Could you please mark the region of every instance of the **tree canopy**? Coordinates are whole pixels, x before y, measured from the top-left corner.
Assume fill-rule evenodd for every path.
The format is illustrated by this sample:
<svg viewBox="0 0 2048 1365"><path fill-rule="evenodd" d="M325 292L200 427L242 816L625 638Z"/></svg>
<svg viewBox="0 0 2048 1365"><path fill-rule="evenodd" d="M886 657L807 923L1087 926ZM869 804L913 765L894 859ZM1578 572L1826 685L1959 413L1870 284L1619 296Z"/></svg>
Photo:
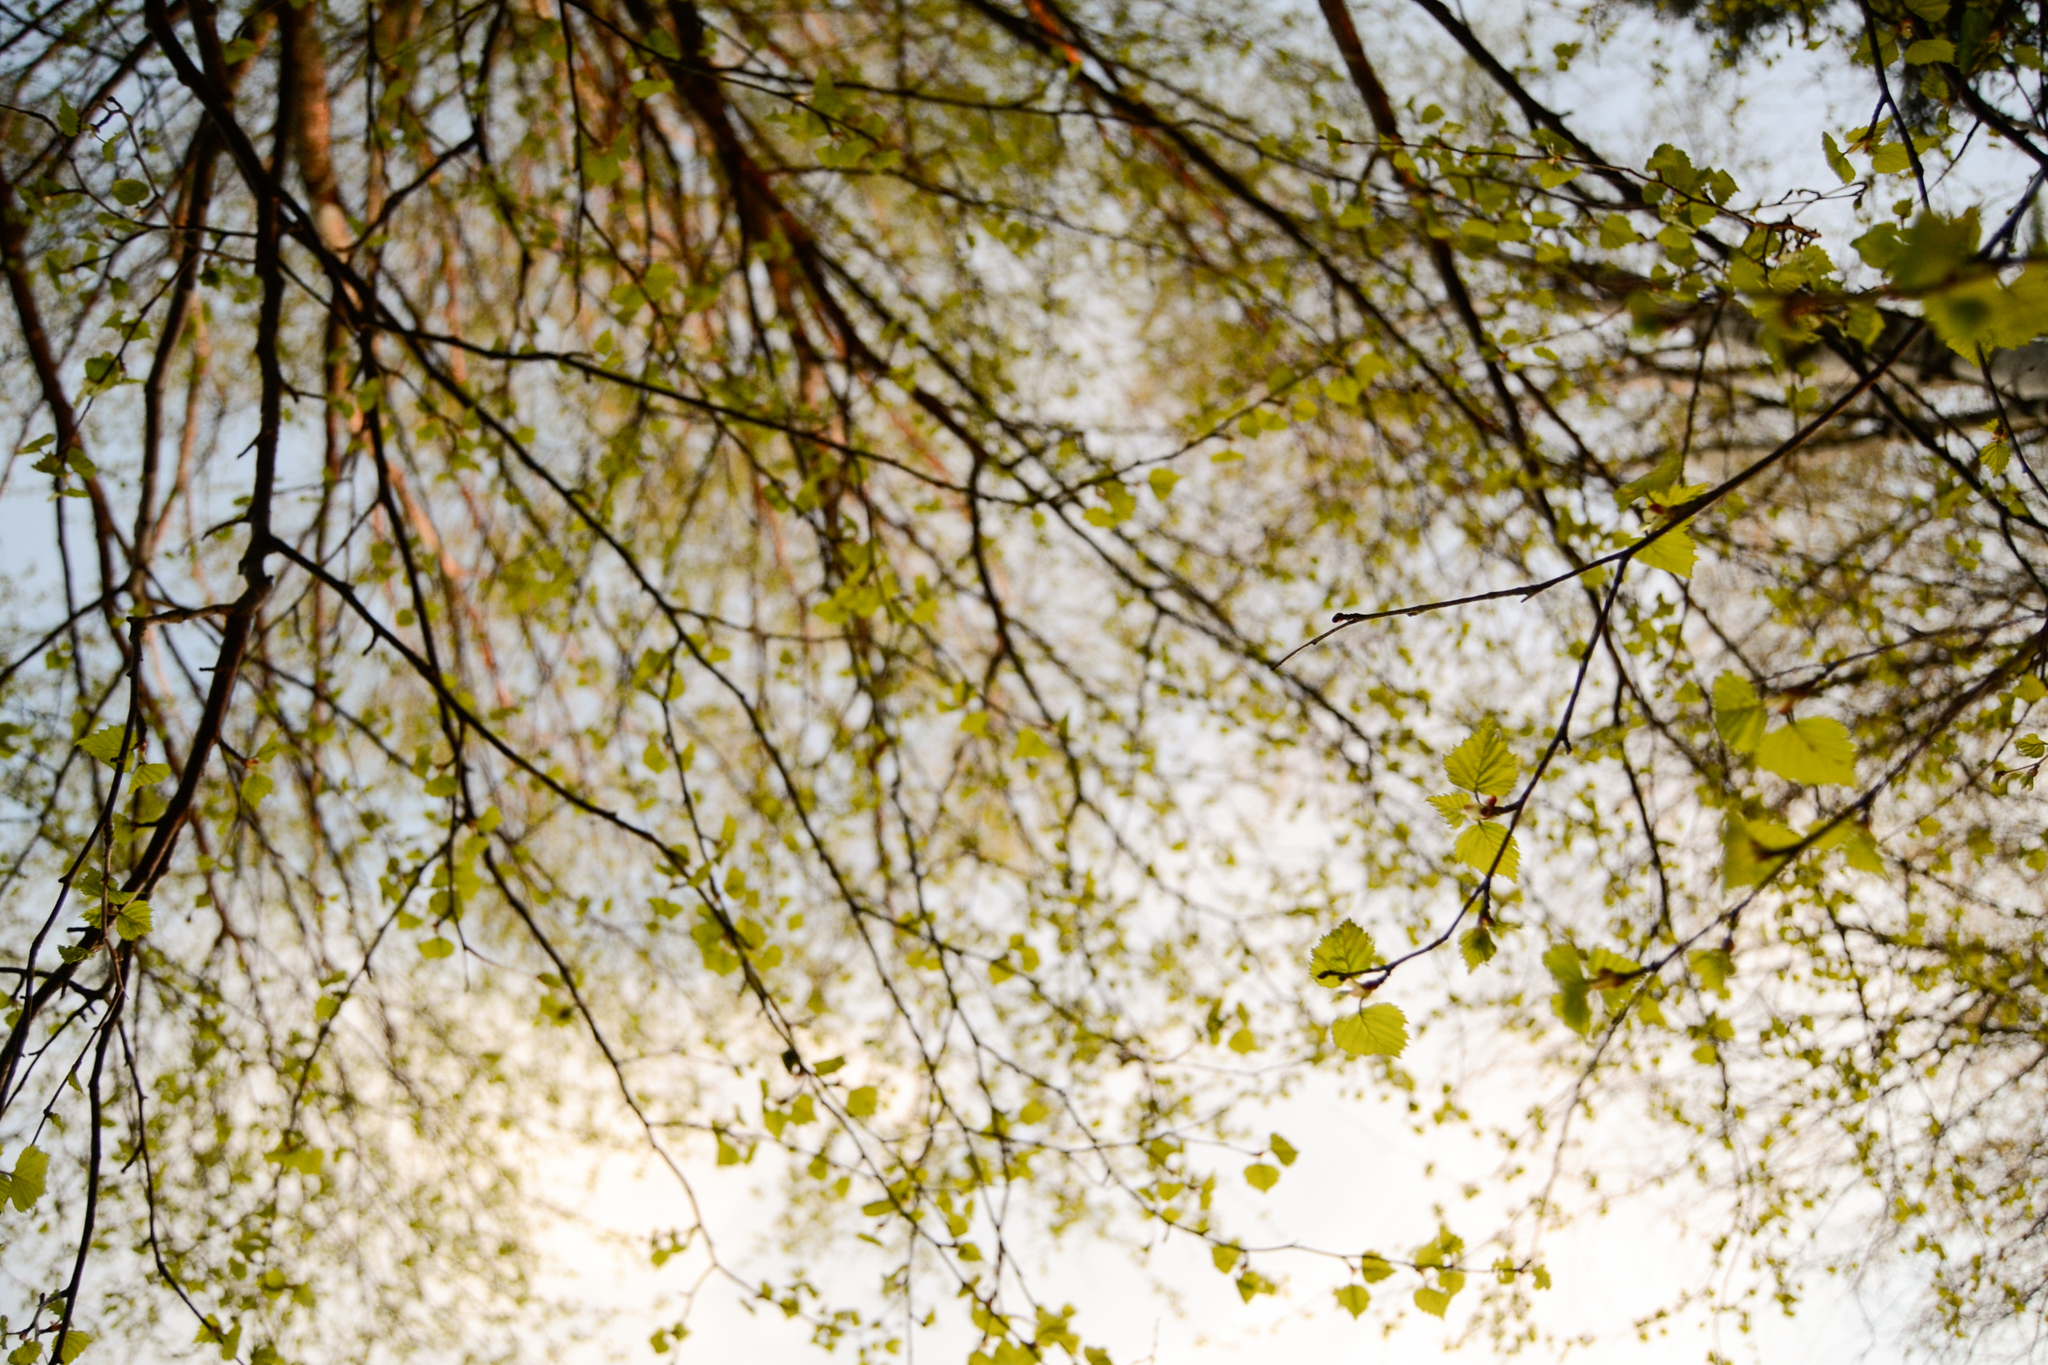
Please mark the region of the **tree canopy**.
<svg viewBox="0 0 2048 1365"><path fill-rule="evenodd" d="M1433 1314L1503 1350L1535 1344L1544 1233L1609 1197L1598 1124L1628 1110L1664 1135L1652 1178L1698 1182L1742 1290L1681 1305L1712 1314L1796 1306L1813 1277L1903 1250L1930 1342L2037 1341L2048 1299L2048 965L2042 960L2048 567L2044 10L2008 0L1567 7L1570 42L1528 15L1446 7L978 0L772 5L652 0L12 0L0 13L0 246L8 291L0 859L0 1193L10 1362L158 1352L271 1362L522 1356L565 1314L542 1280L536 1150L609 1144L653 1154L679 1183L768 1170L813 1252L866 1239L888 1266L860 1296L798 1274L763 1278L705 1217L655 1239L686 1291L756 1295L863 1360L900 1348L908 1283L973 1335L971 1365L1110 1359L1081 1304L1038 1294L1019 1240L1042 1234L1198 1243L1243 1299L1283 1292L1374 1322ZM1762 192L1678 144L1631 165L1555 108L1546 83L1618 21L1690 32L1724 69L1817 52L1867 88L1871 110ZM1368 1226L1343 1245L1258 1241L1233 1213L1286 1178L1298 1149L1260 1115L1313 1074L1499 1145L1498 1217L1451 1211L1421 1246ZM1464 1106L1465 1074L1429 1041L1457 1030L1544 1063L1550 1100L1508 1121ZM658 1355L687 1334L688 1316L645 1324Z"/></svg>

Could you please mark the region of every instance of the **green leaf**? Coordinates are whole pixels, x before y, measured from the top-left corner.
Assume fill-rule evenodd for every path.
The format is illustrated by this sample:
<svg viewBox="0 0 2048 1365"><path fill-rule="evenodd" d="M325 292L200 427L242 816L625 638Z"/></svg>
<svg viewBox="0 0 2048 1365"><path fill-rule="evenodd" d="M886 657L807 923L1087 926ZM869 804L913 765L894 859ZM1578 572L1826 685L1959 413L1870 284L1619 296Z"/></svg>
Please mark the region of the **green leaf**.
<svg viewBox="0 0 2048 1365"><path fill-rule="evenodd" d="M1454 848L1454 857L1482 874L1492 874L1511 881L1516 878L1519 861L1519 849L1502 824L1488 821L1473 825L1461 834Z"/></svg>
<svg viewBox="0 0 2048 1365"><path fill-rule="evenodd" d="M1417 1307L1424 1312L1439 1318L1444 1317L1451 1298L1449 1294L1437 1289L1425 1287L1414 1291L1414 1301Z"/></svg>
<svg viewBox="0 0 2048 1365"><path fill-rule="evenodd" d="M1392 1276L1395 1270L1390 1262L1373 1252L1362 1254L1360 1266L1361 1277L1368 1283L1378 1283Z"/></svg>
<svg viewBox="0 0 2048 1365"><path fill-rule="evenodd" d="M1885 871L1885 864L1873 833L1868 826L1857 822L1846 822L1836 828L1846 832L1840 842L1845 851L1846 861L1851 868L1881 876Z"/></svg>
<svg viewBox="0 0 2048 1365"><path fill-rule="evenodd" d="M1280 1177L1278 1168L1262 1163L1256 1163L1247 1167L1244 1172L1245 1180L1256 1189L1262 1192L1268 1191L1276 1185Z"/></svg>
<svg viewBox="0 0 2048 1365"><path fill-rule="evenodd" d="M239 786L240 794L243 801L252 810L258 807L264 799L274 788L274 781L266 772L256 771L246 776Z"/></svg>
<svg viewBox="0 0 2048 1365"><path fill-rule="evenodd" d="M144 763L135 768L130 777L131 785L146 786L157 784L172 777L172 770L169 765L160 763Z"/></svg>
<svg viewBox="0 0 2048 1365"><path fill-rule="evenodd" d="M1619 988L1643 969L1641 964L1603 947L1595 947L1588 956L1586 965L1591 971L1589 982L1591 989L1604 991Z"/></svg>
<svg viewBox="0 0 2048 1365"><path fill-rule="evenodd" d="M1690 577L1696 564L1697 546L1684 529L1672 529L1650 541L1635 556L1636 561L1648 567L1666 570L1680 577Z"/></svg>
<svg viewBox="0 0 2048 1365"><path fill-rule="evenodd" d="M1347 919L1321 938L1312 953L1311 972L1315 980L1332 989L1337 989L1350 980L1370 971L1379 964L1380 958L1371 937L1351 920Z"/></svg>
<svg viewBox="0 0 2048 1365"><path fill-rule="evenodd" d="M109 726L82 737L76 743L76 747L90 756L110 766L114 765L120 756L126 731L126 726Z"/></svg>
<svg viewBox="0 0 2048 1365"><path fill-rule="evenodd" d="M446 958L454 952L454 943L442 937L436 936L422 941L418 944L418 951L423 958L434 960Z"/></svg>
<svg viewBox="0 0 2048 1365"><path fill-rule="evenodd" d="M1715 948L1695 951L1688 955L1688 963L1695 975L1699 978L1704 989L1725 998L1730 994L1725 983L1736 973L1731 953L1723 949Z"/></svg>
<svg viewBox="0 0 2048 1365"><path fill-rule="evenodd" d="M324 1163L324 1153L320 1148L287 1146L282 1140L279 1145L271 1151L264 1154L264 1160L269 1163L279 1165L283 1170L294 1171L309 1177L317 1177L321 1173Z"/></svg>
<svg viewBox="0 0 2048 1365"><path fill-rule="evenodd" d="M1815 717L1792 721L1771 731L1758 743L1754 754L1760 766L1786 779L1806 785L1854 785L1856 749L1842 723L1831 718Z"/></svg>
<svg viewBox="0 0 2048 1365"><path fill-rule="evenodd" d="M1990 272L1965 278L1921 298L1922 309L1936 333L1960 355L1973 359L1978 345L1990 350L2019 347L2039 337L2048 326L2048 265L2036 262L2009 284Z"/></svg>
<svg viewBox="0 0 2048 1365"><path fill-rule="evenodd" d="M1280 1134L1276 1132L1269 1135L1269 1147L1276 1159L1284 1166L1291 1166L1299 1156L1299 1151Z"/></svg>
<svg viewBox="0 0 2048 1365"><path fill-rule="evenodd" d="M1452 784L1481 795L1504 797L1512 791L1520 767L1497 723L1490 718L1478 726L1468 738L1447 755L1444 764L1446 774Z"/></svg>
<svg viewBox="0 0 2048 1365"><path fill-rule="evenodd" d="M1400 1056L1408 1041L1405 1017L1398 1007L1382 1003L1367 1006L1356 1014L1340 1018L1332 1027L1332 1040L1346 1052L1355 1056Z"/></svg>
<svg viewBox="0 0 2048 1365"><path fill-rule="evenodd" d="M1589 989L1579 951L1568 943L1560 942L1552 945L1543 955L1542 962L1560 988L1551 998L1551 1007L1554 1015L1583 1037L1590 1027Z"/></svg>
<svg viewBox="0 0 2048 1365"><path fill-rule="evenodd" d="M1471 972L1495 957L1497 947L1492 935L1483 927L1475 927L1461 936L1459 942L1461 956Z"/></svg>
<svg viewBox="0 0 2048 1365"><path fill-rule="evenodd" d="M1627 507L1650 493L1662 491L1680 482L1683 474L1684 451L1672 450L1647 473L1618 487L1614 493L1617 506Z"/></svg>
<svg viewBox="0 0 2048 1365"><path fill-rule="evenodd" d="M1583 1036L1589 1031L1592 1021L1589 1003L1589 988L1585 982L1579 981L1564 986L1551 997L1551 1007L1554 1015L1575 1032Z"/></svg>
<svg viewBox="0 0 2048 1365"><path fill-rule="evenodd" d="M1471 804L1470 798L1462 793L1447 793L1427 798L1428 803L1442 815L1451 829L1459 829L1466 821L1468 808Z"/></svg>
<svg viewBox="0 0 2048 1365"><path fill-rule="evenodd" d="M1361 1284L1348 1284L1335 1289L1336 1302L1356 1320L1369 1308L1371 1300L1370 1291Z"/></svg>
<svg viewBox="0 0 2048 1365"><path fill-rule="evenodd" d="M81 123L79 111L61 94L55 121L60 132L65 138L72 138L77 136Z"/></svg>
<svg viewBox="0 0 2048 1365"><path fill-rule="evenodd" d="M875 1112L878 1101L878 1090L872 1086L863 1086L855 1089L849 1093L846 1103L848 1115L858 1118L870 1116Z"/></svg>
<svg viewBox="0 0 2048 1365"><path fill-rule="evenodd" d="M1974 211L1952 218L1932 213L1922 213L1902 236L1897 252L1885 266L1895 287L1911 292L1929 289L1950 280L1975 252L1981 229ZM1898 170L1906 169L1905 145L1894 142L1879 152L1897 149Z"/></svg>
<svg viewBox="0 0 2048 1365"><path fill-rule="evenodd" d="M147 901L137 899L120 908L115 920L115 929L121 939L129 941L138 939L152 929L152 915L151 908Z"/></svg>
<svg viewBox="0 0 2048 1365"><path fill-rule="evenodd" d="M1842 151L1832 134L1823 132L1823 148L1827 163L1844 185L1851 183L1857 178L1853 165Z"/></svg>
<svg viewBox="0 0 2048 1365"><path fill-rule="evenodd" d="M1713 684L1713 711L1716 730L1727 745L1738 752L1751 752L1763 736L1765 725L1765 712L1752 684L1745 678L1731 671L1723 671Z"/></svg>
<svg viewBox="0 0 2048 1365"><path fill-rule="evenodd" d="M1620 214L1608 215L1601 225L1599 236L1600 246L1609 249L1617 249L1640 242L1642 238L1628 218Z"/></svg>
<svg viewBox="0 0 2048 1365"><path fill-rule="evenodd" d="M1943 38L1930 38L1917 41L1904 50L1903 58L1906 63L1914 65L1943 64L1954 64L1955 50L1952 42Z"/></svg>
<svg viewBox="0 0 2048 1365"><path fill-rule="evenodd" d="M1026 729L1019 733L1014 752L1015 757L1027 760L1041 758L1051 754L1053 750L1035 730Z"/></svg>
<svg viewBox="0 0 2048 1365"><path fill-rule="evenodd" d="M60 1365L67 1365L78 1357L96 1339L91 1335L74 1329L65 1333L56 1354L56 1358Z"/></svg>
<svg viewBox="0 0 2048 1365"><path fill-rule="evenodd" d="M112 197L123 206L133 207L151 196L149 186L144 182L132 179L121 179L115 181L111 187Z"/></svg>
<svg viewBox="0 0 2048 1365"><path fill-rule="evenodd" d="M1221 1244L1212 1246L1212 1261L1218 1271L1227 1274L1235 1267L1242 1254L1240 1248L1233 1245Z"/></svg>
<svg viewBox="0 0 2048 1365"><path fill-rule="evenodd" d="M1746 820L1738 815L1731 815L1724 826L1723 885L1730 888L1760 884L1787 860L1786 851L1799 841L1799 836L1782 824L1766 820Z"/></svg>
<svg viewBox="0 0 2048 1365"><path fill-rule="evenodd" d="M23 1150L8 1178L6 1197L19 1212L31 1211L45 1191L49 1156L33 1144Z"/></svg>
<svg viewBox="0 0 2048 1365"><path fill-rule="evenodd" d="M1180 478L1179 474L1171 470L1157 467L1148 474L1147 481L1155 497L1163 502L1168 499Z"/></svg>

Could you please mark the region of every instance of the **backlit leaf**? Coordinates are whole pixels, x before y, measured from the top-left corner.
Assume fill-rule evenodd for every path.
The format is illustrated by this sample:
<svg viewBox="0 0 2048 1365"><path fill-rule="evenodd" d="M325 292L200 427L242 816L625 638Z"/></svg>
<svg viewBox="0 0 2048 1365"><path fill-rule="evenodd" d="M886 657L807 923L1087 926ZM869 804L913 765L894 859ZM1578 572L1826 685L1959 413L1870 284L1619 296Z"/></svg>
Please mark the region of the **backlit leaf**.
<svg viewBox="0 0 2048 1365"><path fill-rule="evenodd" d="M18 1211L25 1212L32 1210L45 1191L48 1163L48 1155L33 1144L23 1149L7 1179L6 1198Z"/></svg>
<svg viewBox="0 0 2048 1365"><path fill-rule="evenodd" d="M1332 1027L1332 1037L1338 1046L1351 1055L1399 1056L1409 1041L1404 1014L1395 1006L1382 1003L1367 1006L1356 1014L1340 1018Z"/></svg>
<svg viewBox="0 0 2048 1365"><path fill-rule="evenodd" d="M1698 547L1684 529L1673 529L1650 541L1635 556L1636 561L1650 568L1662 569L1681 577L1689 577L1695 568Z"/></svg>
<svg viewBox="0 0 2048 1365"><path fill-rule="evenodd" d="M1333 989L1373 969L1381 961L1371 937L1351 920L1347 919L1323 936L1312 953L1311 973L1318 982Z"/></svg>
<svg viewBox="0 0 2048 1365"><path fill-rule="evenodd" d="M1508 880L1515 880L1519 862L1519 849L1503 825L1496 822L1483 822L1470 827L1461 834L1454 848L1455 858L1483 874L1489 873Z"/></svg>
<svg viewBox="0 0 2048 1365"><path fill-rule="evenodd" d="M1727 745L1738 752L1748 752L1754 749L1765 731L1765 712L1752 684L1745 678L1733 672L1722 672L1713 684L1713 711L1716 730Z"/></svg>
<svg viewBox="0 0 2048 1365"><path fill-rule="evenodd" d="M1452 784L1481 795L1504 797L1512 791L1520 767L1495 721L1489 718L1478 726L1469 737L1447 755L1444 764L1446 774Z"/></svg>
<svg viewBox="0 0 2048 1365"><path fill-rule="evenodd" d="M1728 888L1757 885L1775 872L1787 859L1786 851L1799 842L1799 836L1782 824L1766 820L1746 820L1738 815L1731 815L1724 826L1723 841L1724 846L1723 883Z"/></svg>
<svg viewBox="0 0 2048 1365"><path fill-rule="evenodd" d="M1823 717L1796 719L1767 733L1756 746L1755 755L1760 766L1786 779L1807 785L1854 785L1856 749L1841 721Z"/></svg>
<svg viewBox="0 0 2048 1365"><path fill-rule="evenodd" d="M91 733L76 741L76 747L90 756L110 766L114 765L120 756L126 731L124 726L109 726Z"/></svg>

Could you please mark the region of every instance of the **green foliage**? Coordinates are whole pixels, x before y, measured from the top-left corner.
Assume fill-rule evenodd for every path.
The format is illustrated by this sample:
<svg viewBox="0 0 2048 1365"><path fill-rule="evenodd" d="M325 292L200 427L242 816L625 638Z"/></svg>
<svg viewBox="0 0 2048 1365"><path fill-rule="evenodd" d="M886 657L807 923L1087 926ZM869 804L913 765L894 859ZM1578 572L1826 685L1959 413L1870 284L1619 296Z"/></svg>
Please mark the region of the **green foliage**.
<svg viewBox="0 0 2048 1365"><path fill-rule="evenodd" d="M1748 680L1732 672L1722 672L1713 684L1713 707L1715 728L1725 743L1740 754L1754 751L1765 733L1766 714L1754 688Z"/></svg>
<svg viewBox="0 0 2048 1365"><path fill-rule="evenodd" d="M1311 957L1310 971L1313 978L1324 986L1335 989L1358 977L1368 973L1379 964L1380 958L1370 937L1354 921L1347 919L1317 941Z"/></svg>
<svg viewBox="0 0 2048 1365"><path fill-rule="evenodd" d="M1516 877L1519 866L1519 849L1504 825L1489 822L1476 824L1461 833L1455 845L1454 856L1467 866L1483 874L1511 880Z"/></svg>
<svg viewBox="0 0 2048 1365"><path fill-rule="evenodd" d="M1816 717L1793 720L1768 732L1755 744L1754 754L1758 765L1789 780L1808 785L1855 785L1855 748L1840 720Z"/></svg>
<svg viewBox="0 0 2048 1365"><path fill-rule="evenodd" d="M1444 768L1448 780L1454 785L1481 796L1506 797L1514 788L1519 770L1519 765L1497 723L1489 718L1445 757Z"/></svg>
<svg viewBox="0 0 2048 1365"><path fill-rule="evenodd" d="M737 1286L849 1358L899 1356L906 1306L974 1332L976 1365L1110 1357L1018 1274L1038 1239L1092 1234L1205 1248L1246 1305L1290 1285L1379 1325L1452 1307L1497 1351L1551 1348L1533 1242L1569 1215L1568 1187L1619 1197L1601 1122L1620 1106L1654 1125L1629 1175L1707 1183L1717 1293L1672 1308L1739 1326L1845 1266L1818 1210L1878 1209L1853 1235L1919 1277L1929 1331L1971 1343L2036 1322L2044 1277L2040 954L2048 439L2037 386L2048 274L2019 149L2043 144L2038 37L2020 15L1966 0L1828 8L1805 0L1659 1L1747 62L1796 33L1832 89L1861 81L1878 109L1751 187L1674 136L1633 166L1561 115L1551 70L1684 85L1590 8L1466 29L1451 6L1419 9L1398 69L1344 49L1343 7L502 5L172 7L39 10L0 50L0 251L8 270L9 542L60 547L0 595L7 1005L0 1102L20 1284L90 1283L69 1337L47 1299L14 1353L141 1352L182 1312L225 1360L482 1359L583 1326L542 1291L560 1201L534 1199L534 1164L646 1151L756 1188L829 1285L705 1218L659 1236L651 1267L680 1284ZM1447 1228L1403 1262L1354 1251L1422 1236L1385 1209L1330 1247L1237 1226L1301 1156L1264 1111L1320 1062L1354 1093L1503 1150L1471 1253ZM1486 1055L1533 1119L1512 1133L1435 1049L1407 1050L1409 1014ZM1684 93L1709 120L1730 88L1718 66ZM94 1188L92 1241L49 1210ZM688 1319L642 1324L656 1355L678 1351ZM1744 85L1805 120L1805 89ZM1326 1030L1301 965L1345 1004Z"/></svg>
<svg viewBox="0 0 2048 1365"><path fill-rule="evenodd" d="M1342 1050L1354 1056L1399 1056L1406 1048L1408 1035L1405 1016L1395 1005L1380 1003L1366 1005L1354 1014L1341 1017L1331 1027L1331 1038Z"/></svg>
<svg viewBox="0 0 2048 1365"><path fill-rule="evenodd" d="M17 1157L10 1172L0 1173L0 1203L11 1204L14 1209L24 1213L32 1211L45 1192L49 1159L48 1154L32 1144L23 1149Z"/></svg>

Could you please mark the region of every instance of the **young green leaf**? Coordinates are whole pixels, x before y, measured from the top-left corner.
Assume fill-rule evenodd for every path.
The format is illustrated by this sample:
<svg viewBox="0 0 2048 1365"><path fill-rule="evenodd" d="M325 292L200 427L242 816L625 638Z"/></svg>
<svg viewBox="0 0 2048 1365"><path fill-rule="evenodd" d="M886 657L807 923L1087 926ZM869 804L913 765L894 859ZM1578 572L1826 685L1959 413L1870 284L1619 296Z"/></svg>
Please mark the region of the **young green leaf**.
<svg viewBox="0 0 2048 1365"><path fill-rule="evenodd" d="M1369 1307L1371 1300L1370 1291L1360 1284L1348 1284L1335 1289L1336 1302L1355 1319L1361 1316Z"/></svg>
<svg viewBox="0 0 2048 1365"><path fill-rule="evenodd" d="M1649 472L1618 487L1614 494L1617 506L1626 507L1650 493L1662 491L1678 483L1683 475L1684 451L1675 449L1658 462Z"/></svg>
<svg viewBox="0 0 2048 1365"><path fill-rule="evenodd" d="M7 1176L4 1196L18 1211L25 1212L32 1210L45 1191L49 1156L33 1144L24 1149L16 1161L13 1171Z"/></svg>
<svg viewBox="0 0 2048 1365"><path fill-rule="evenodd" d="M121 939L131 941L140 938L152 928L152 914L149 902L137 899L120 908L115 921L115 929Z"/></svg>
<svg viewBox="0 0 2048 1365"><path fill-rule="evenodd" d="M1369 1005L1356 1014L1340 1018L1332 1027L1332 1038L1341 1049L1354 1056L1376 1055L1397 1056L1405 1049L1408 1039L1405 1017L1398 1007L1383 1003Z"/></svg>
<svg viewBox="0 0 2048 1365"><path fill-rule="evenodd" d="M1461 793L1446 793L1427 798L1428 803L1442 815L1451 829L1459 829L1465 822L1471 802L1469 797Z"/></svg>
<svg viewBox="0 0 2048 1365"><path fill-rule="evenodd" d="M1716 730L1727 745L1738 752L1751 752L1765 733L1765 712L1752 684L1745 678L1731 671L1723 671L1713 684L1713 711Z"/></svg>
<svg viewBox="0 0 2048 1365"><path fill-rule="evenodd" d="M1760 766L1789 780L1807 785L1854 785L1855 747L1841 722L1824 716L1794 720L1769 732L1756 746L1755 755Z"/></svg>
<svg viewBox="0 0 2048 1365"><path fill-rule="evenodd" d="M1256 1163L1247 1167L1244 1172L1246 1181L1256 1189L1262 1192L1268 1191L1276 1185L1280 1177L1280 1171L1275 1167L1262 1163Z"/></svg>
<svg viewBox="0 0 2048 1365"><path fill-rule="evenodd" d="M1337 989L1350 980L1371 971L1381 961L1371 937L1351 920L1347 919L1321 938L1312 953L1311 972L1315 980L1332 989Z"/></svg>
<svg viewBox="0 0 2048 1365"><path fill-rule="evenodd" d="M1496 875L1508 880L1516 879L1519 861L1519 849L1502 824L1490 821L1473 825L1461 834L1454 848L1454 857L1481 873Z"/></svg>
<svg viewBox="0 0 2048 1365"><path fill-rule="evenodd" d="M90 756L110 766L114 765L120 756L126 731L124 726L109 726L82 737L76 743L76 747Z"/></svg>
<svg viewBox="0 0 2048 1365"><path fill-rule="evenodd" d="M1842 151L1832 134L1823 132L1823 149L1827 163L1843 184L1850 184L1857 178L1853 165Z"/></svg>
<svg viewBox="0 0 2048 1365"><path fill-rule="evenodd" d="M1454 785L1484 796L1505 797L1513 790L1519 768L1518 761L1510 750L1496 722L1490 718L1478 726L1469 737L1447 755L1444 766L1447 777Z"/></svg>
<svg viewBox="0 0 2048 1365"><path fill-rule="evenodd" d="M1786 851L1798 842L1798 836L1787 827L1777 822L1765 820L1746 820L1738 815L1731 815L1724 826L1724 849L1723 882L1725 887L1732 888L1759 884L1787 860Z"/></svg>
<svg viewBox="0 0 2048 1365"><path fill-rule="evenodd" d="M1695 568L1697 557L1697 546L1684 529L1673 529L1650 541L1635 556L1636 561L1648 567L1666 570L1680 577L1689 577Z"/></svg>

